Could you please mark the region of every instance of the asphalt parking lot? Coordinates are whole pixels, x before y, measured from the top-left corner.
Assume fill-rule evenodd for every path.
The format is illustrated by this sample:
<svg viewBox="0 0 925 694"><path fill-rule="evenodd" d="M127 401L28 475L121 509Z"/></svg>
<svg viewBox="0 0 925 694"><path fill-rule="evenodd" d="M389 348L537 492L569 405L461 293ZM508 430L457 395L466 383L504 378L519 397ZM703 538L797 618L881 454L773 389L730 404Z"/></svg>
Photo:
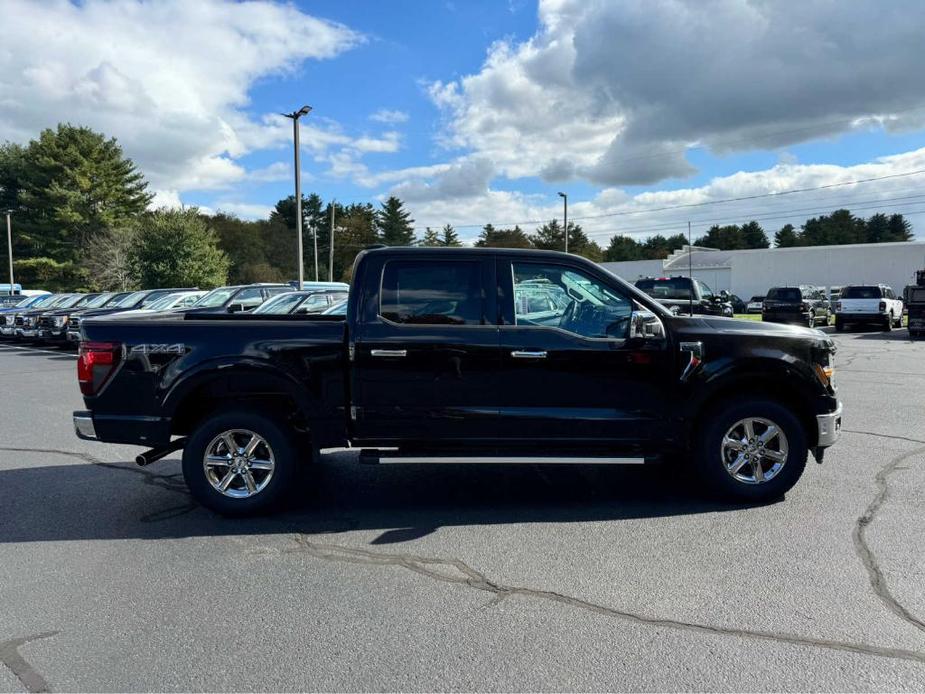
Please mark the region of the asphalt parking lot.
<svg viewBox="0 0 925 694"><path fill-rule="evenodd" d="M923 690L925 680L925 342L912 343L902 331L838 334L837 378L845 408L843 437L821 466L811 463L799 485L779 503L755 507L726 507L691 496L685 483L657 468L414 466L361 467L350 453L329 456L317 481L289 511L270 518L228 521L192 504L184 488L177 455L143 469L130 462L138 449L79 441L72 432L70 412L81 407L72 354L0 345L0 691L137 690Z"/></svg>

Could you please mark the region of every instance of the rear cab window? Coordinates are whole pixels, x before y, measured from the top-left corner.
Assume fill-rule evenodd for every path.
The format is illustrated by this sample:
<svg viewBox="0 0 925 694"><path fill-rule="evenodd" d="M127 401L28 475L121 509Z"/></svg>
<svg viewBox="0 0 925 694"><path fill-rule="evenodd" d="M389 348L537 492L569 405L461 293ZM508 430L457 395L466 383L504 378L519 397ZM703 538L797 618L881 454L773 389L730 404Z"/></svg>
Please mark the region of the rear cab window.
<svg viewBox="0 0 925 694"><path fill-rule="evenodd" d="M691 296L692 286L690 278L676 277L671 278L650 278L638 280L635 284L637 288L656 299L681 299L688 300Z"/></svg>
<svg viewBox="0 0 925 694"><path fill-rule="evenodd" d="M841 296L842 299L883 299L880 287L876 286L850 286L843 288Z"/></svg>

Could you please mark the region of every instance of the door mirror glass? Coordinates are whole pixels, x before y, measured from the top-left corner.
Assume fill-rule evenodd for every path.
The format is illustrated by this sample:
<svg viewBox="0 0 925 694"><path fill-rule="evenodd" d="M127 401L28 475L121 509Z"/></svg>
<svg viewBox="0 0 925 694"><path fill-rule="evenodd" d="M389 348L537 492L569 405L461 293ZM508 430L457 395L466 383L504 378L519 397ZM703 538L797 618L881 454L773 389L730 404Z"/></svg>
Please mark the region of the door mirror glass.
<svg viewBox="0 0 925 694"><path fill-rule="evenodd" d="M661 341L665 336L665 332L664 327L658 317L650 311L643 309L637 309L632 314L630 329L630 338L640 339L648 341Z"/></svg>

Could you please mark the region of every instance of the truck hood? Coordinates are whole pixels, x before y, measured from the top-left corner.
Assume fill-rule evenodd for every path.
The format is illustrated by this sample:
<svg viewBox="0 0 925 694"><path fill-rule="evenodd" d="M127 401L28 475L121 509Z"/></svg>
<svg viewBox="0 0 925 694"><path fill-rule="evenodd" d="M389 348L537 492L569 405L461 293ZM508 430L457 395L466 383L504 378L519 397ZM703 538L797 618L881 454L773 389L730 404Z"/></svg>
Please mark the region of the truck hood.
<svg viewBox="0 0 925 694"><path fill-rule="evenodd" d="M830 337L821 330L800 326L748 320L716 317L677 317L672 320L681 332L690 333L705 331L730 335L736 334L770 338L799 339L814 341L824 340L831 341Z"/></svg>

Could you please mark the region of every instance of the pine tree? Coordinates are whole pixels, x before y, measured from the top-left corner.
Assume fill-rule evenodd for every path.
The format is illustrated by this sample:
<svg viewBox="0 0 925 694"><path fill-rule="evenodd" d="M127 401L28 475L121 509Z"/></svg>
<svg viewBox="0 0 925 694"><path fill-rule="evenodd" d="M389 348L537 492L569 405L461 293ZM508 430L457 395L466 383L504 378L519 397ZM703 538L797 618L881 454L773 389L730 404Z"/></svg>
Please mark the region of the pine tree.
<svg viewBox="0 0 925 694"><path fill-rule="evenodd" d="M439 246L443 245L436 230L432 229L431 227L427 227L423 238L420 245L430 247Z"/></svg>
<svg viewBox="0 0 925 694"><path fill-rule="evenodd" d="M800 240L796 231L792 224L785 224L779 231L775 233L774 242L777 248L800 246Z"/></svg>
<svg viewBox="0 0 925 694"><path fill-rule="evenodd" d="M480 247L515 248L519 248L524 249L533 247L531 240L519 226L516 226L512 229L496 229L492 224L486 224L481 231L479 239L476 241L475 246Z"/></svg>
<svg viewBox="0 0 925 694"><path fill-rule="evenodd" d="M639 243L630 237L617 234L612 237L608 247L604 252L604 260L610 262L614 262L638 260L642 258L642 250Z"/></svg>
<svg viewBox="0 0 925 694"><path fill-rule="evenodd" d="M911 224L902 214L892 214L889 219L889 241L911 241L914 237Z"/></svg>
<svg viewBox="0 0 925 694"><path fill-rule="evenodd" d="M455 230L450 224L446 224L442 229L441 244L446 247L461 247L462 245Z"/></svg>
<svg viewBox="0 0 925 694"><path fill-rule="evenodd" d="M87 128L60 123L56 130L46 129L23 150L17 199L20 239L30 246L34 255L42 255L66 262L75 261L92 234L102 229L122 227L144 213L153 196L147 192L147 184L133 162L125 156L117 142Z"/></svg>
<svg viewBox="0 0 925 694"><path fill-rule="evenodd" d="M407 246L412 244L415 239L413 227L414 220L410 218L410 214L404 210L402 200L392 195L382 204L382 208L377 214L377 220L379 236L382 243L391 246Z"/></svg>
<svg viewBox="0 0 925 694"><path fill-rule="evenodd" d="M770 244L763 228L755 221L750 221L741 227L740 231L743 245L748 249L755 249L768 248Z"/></svg>

